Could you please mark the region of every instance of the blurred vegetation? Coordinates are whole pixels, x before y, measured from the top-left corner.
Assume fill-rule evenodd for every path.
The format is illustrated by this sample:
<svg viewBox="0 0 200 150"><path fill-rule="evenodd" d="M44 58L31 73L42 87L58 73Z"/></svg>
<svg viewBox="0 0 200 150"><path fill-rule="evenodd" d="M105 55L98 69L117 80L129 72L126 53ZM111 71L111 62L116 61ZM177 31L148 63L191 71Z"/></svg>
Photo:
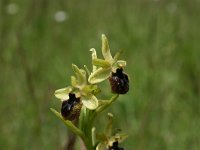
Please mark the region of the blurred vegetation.
<svg viewBox="0 0 200 150"><path fill-rule="evenodd" d="M127 150L198 150L200 146L200 77L200 43L200 0L135 0L131 1L109 0L96 1L90 0L60 0L56 1L50 0L0 0L0 114L0 146L2 150L13 149L17 150L27 149L31 150L40 149L62 149L68 137L68 132L65 126L50 112L49 107L60 108L60 103L53 95L54 91L69 84L71 72L71 62L81 66L90 62L90 54L89 49L93 47L100 51L101 45L101 34L105 32L110 42L110 46L113 53L120 49L126 50L122 56L128 63L126 70L130 77L131 89L127 95L120 97L119 101L107 111L115 115L116 127L122 128L124 132L129 133L129 137L122 145ZM56 21L55 14L59 11L65 12L64 18ZM106 113L101 117L102 123L98 122L99 130L103 127ZM108 93L109 89L105 85L104 97L109 97Z"/></svg>

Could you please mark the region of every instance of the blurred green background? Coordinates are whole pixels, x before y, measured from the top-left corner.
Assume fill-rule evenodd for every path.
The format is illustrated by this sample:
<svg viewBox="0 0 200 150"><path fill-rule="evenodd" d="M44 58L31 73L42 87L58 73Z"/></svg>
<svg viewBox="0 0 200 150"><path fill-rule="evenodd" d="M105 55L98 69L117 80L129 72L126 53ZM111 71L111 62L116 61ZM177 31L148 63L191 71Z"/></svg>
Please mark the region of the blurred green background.
<svg viewBox="0 0 200 150"><path fill-rule="evenodd" d="M101 34L105 32L110 42L110 46L113 53L120 49L125 50L122 58L127 60L128 65L125 71L129 74L131 83L129 93L121 97L108 111L115 115L115 126L122 128L124 132L129 133L129 138L121 145L127 150L200 150L200 76L200 0L194 0L123 0L103 0L99 1L89 0L6 0L0 0L0 7L0 120L0 150L24 150L47 149L52 150L63 149L68 137L68 131L61 121L50 112L49 107L60 108L60 102L53 96L54 90L64 87L70 83L71 67L72 62L81 67L85 64L90 66L90 48L95 47L100 55L101 43ZM98 122L99 130L105 125L106 112L104 112ZM109 90L105 85L104 97L109 97Z"/></svg>

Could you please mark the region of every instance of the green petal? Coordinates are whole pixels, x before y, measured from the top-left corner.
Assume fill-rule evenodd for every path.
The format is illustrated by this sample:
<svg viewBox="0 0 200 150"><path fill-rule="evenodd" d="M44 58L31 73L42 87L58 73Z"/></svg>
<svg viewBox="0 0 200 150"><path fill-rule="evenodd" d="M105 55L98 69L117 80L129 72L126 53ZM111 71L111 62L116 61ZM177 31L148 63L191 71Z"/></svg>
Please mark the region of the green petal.
<svg viewBox="0 0 200 150"><path fill-rule="evenodd" d="M102 52L103 56L105 59L106 60L111 61L112 63L113 60L110 50L107 38L106 37L103 33L102 35Z"/></svg>
<svg viewBox="0 0 200 150"><path fill-rule="evenodd" d="M96 50L93 48L90 49L90 50L92 53L92 59L98 58L97 57Z"/></svg>
<svg viewBox="0 0 200 150"><path fill-rule="evenodd" d="M92 61L93 59L97 59L97 57L96 50L93 48L89 50L92 52ZM93 67L93 73L97 68L94 64Z"/></svg>
<svg viewBox="0 0 200 150"><path fill-rule="evenodd" d="M90 75L91 74L87 66L85 64L84 67L88 75Z"/></svg>
<svg viewBox="0 0 200 150"><path fill-rule="evenodd" d="M122 60L118 60L117 62L117 66L120 67L125 67L126 65L126 61Z"/></svg>
<svg viewBox="0 0 200 150"><path fill-rule="evenodd" d="M105 144L99 143L96 148L96 150L106 150L107 148Z"/></svg>
<svg viewBox="0 0 200 150"><path fill-rule="evenodd" d="M98 58L92 60L93 65L105 68L107 68L111 66L110 62L106 60L100 59L96 59Z"/></svg>
<svg viewBox="0 0 200 150"><path fill-rule="evenodd" d="M72 64L72 68L76 76L77 82L78 85L81 86L85 84L86 82L86 73L83 69L79 69L75 64Z"/></svg>
<svg viewBox="0 0 200 150"><path fill-rule="evenodd" d="M116 62L121 54L121 51L117 52L114 56L114 59Z"/></svg>
<svg viewBox="0 0 200 150"><path fill-rule="evenodd" d="M69 87L64 88L56 90L54 94L58 99L65 100L69 99L68 93L69 94L71 92L73 88L69 86Z"/></svg>
<svg viewBox="0 0 200 150"><path fill-rule="evenodd" d="M101 82L105 80L109 77L111 72L111 68L100 68L98 69L89 76L88 80L91 84L95 84Z"/></svg>
<svg viewBox="0 0 200 150"><path fill-rule="evenodd" d="M91 94L87 94L89 95L83 96L83 94L81 99L84 106L91 110L93 110L97 108L98 106L98 102L97 98L93 95Z"/></svg>
<svg viewBox="0 0 200 150"><path fill-rule="evenodd" d="M100 90L98 86L96 85L87 85L81 90L85 93L91 93L95 95L99 93L97 92L100 92Z"/></svg>
<svg viewBox="0 0 200 150"><path fill-rule="evenodd" d="M77 84L77 80L75 76L71 76L71 84L74 88Z"/></svg>

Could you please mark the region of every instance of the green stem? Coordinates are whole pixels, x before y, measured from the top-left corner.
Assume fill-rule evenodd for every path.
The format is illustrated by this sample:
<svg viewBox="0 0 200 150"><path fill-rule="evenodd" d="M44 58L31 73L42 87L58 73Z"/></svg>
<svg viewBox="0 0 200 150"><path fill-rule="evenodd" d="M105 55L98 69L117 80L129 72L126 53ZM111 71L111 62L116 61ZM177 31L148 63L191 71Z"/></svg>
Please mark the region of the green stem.
<svg viewBox="0 0 200 150"><path fill-rule="evenodd" d="M95 131L96 130L94 126L92 129L92 145L95 147L96 138Z"/></svg>
<svg viewBox="0 0 200 150"><path fill-rule="evenodd" d="M119 94L115 94L117 95L112 96L110 100L106 100L104 105L101 106L96 109L93 115L93 118L95 118L97 114L98 114L107 108L113 103L116 101L119 96Z"/></svg>
<svg viewBox="0 0 200 150"><path fill-rule="evenodd" d="M80 125L79 123L80 128L84 134L85 136L85 138L84 143L87 149L88 150L94 150L92 138L92 134L93 120L92 115L94 111L92 111L86 108L81 109L83 110L81 114L79 120L80 118Z"/></svg>
<svg viewBox="0 0 200 150"><path fill-rule="evenodd" d="M94 150L93 146L92 142L93 144L92 140L92 136L91 133L92 135L91 131L91 127L89 125L88 127L85 134L86 136L86 144L85 142L87 149L88 150Z"/></svg>

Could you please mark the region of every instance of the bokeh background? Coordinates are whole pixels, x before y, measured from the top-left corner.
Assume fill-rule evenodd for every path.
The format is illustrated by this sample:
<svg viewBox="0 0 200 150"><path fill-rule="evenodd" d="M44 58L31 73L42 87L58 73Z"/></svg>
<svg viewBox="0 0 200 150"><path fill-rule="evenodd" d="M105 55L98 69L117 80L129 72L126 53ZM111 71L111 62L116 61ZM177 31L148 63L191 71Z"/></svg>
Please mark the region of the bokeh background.
<svg viewBox="0 0 200 150"><path fill-rule="evenodd" d="M103 128L107 112L112 112L115 117L115 126L122 128L124 132L129 133L129 138L121 145L127 150L200 150L200 144L200 49L200 0L194 0L111 0L104 0L98 1L88 0L0 0L0 7L0 129L0 150L36 150L54 150L63 149L68 138L69 132L60 120L53 115L48 108L53 107L59 110L60 102L53 96L54 90L64 87L70 83L71 67L72 62L81 67L85 64L91 67L89 48L96 47L100 56L101 42L101 34L105 33L109 39L112 53L123 48L124 52L121 58L127 60L128 65L125 71L129 74L131 83L129 93L121 97L108 111L103 113L97 124L99 130ZM110 97L109 90L107 81L104 85L104 97Z"/></svg>

